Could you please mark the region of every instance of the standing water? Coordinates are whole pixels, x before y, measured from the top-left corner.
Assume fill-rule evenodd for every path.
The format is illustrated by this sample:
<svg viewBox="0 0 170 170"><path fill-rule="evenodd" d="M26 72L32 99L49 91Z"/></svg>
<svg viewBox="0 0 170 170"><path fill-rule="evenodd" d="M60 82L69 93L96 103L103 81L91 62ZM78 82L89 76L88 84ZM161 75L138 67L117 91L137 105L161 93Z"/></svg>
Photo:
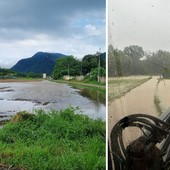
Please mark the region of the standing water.
<svg viewBox="0 0 170 170"><path fill-rule="evenodd" d="M44 80L45 81L34 82L0 83L0 103L1 107L0 112L0 121L11 118L11 116L20 111L24 111L32 112L37 109L52 110L58 110L64 109L70 107L79 107L83 114L87 114L90 117L95 119L98 118L105 120L105 104L100 99L98 91L96 95L91 93L93 97L89 96L87 90L86 92L75 89L66 84L56 83Z"/></svg>

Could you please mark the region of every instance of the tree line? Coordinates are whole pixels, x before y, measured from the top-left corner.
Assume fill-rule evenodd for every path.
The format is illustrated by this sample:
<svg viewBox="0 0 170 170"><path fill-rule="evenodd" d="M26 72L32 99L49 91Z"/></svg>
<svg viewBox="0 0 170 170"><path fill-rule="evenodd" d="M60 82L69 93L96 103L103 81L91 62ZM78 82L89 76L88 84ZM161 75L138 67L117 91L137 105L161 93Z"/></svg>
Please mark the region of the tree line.
<svg viewBox="0 0 170 170"><path fill-rule="evenodd" d="M127 47L126 47L122 50L116 49L111 45L109 45L108 50L108 76L110 77L119 76L138 75L162 75L166 78L170 78L170 52L161 50L159 50L155 52L147 52L143 50L143 48L137 45L131 45Z"/></svg>
<svg viewBox="0 0 170 170"><path fill-rule="evenodd" d="M81 76L79 75L87 76L89 73L94 80L97 80L96 70L98 69L98 63L100 58L100 74L101 76L105 76L106 72L105 70L106 58L106 54L104 53L99 54L101 55L97 54L91 55L92 54L86 55L81 59L83 60L78 59L73 56L68 56L57 59L56 64L53 71L53 75L52 75L54 79L59 79L63 78L64 75L75 76ZM96 76L93 75L95 74Z"/></svg>
<svg viewBox="0 0 170 170"><path fill-rule="evenodd" d="M101 53L100 55L96 54L91 55L93 54L86 55L80 60L73 56L68 56L62 57L56 60L56 62L52 75L48 75L55 79L62 79L64 75L74 76L78 76L82 75L87 77L91 79L92 80L97 80L98 69L98 65L99 59L100 57L100 76L105 76L106 74L106 53ZM17 72L10 69L0 68L0 78L14 78L18 77L25 78L41 78L43 74L31 72L25 73L21 72Z"/></svg>

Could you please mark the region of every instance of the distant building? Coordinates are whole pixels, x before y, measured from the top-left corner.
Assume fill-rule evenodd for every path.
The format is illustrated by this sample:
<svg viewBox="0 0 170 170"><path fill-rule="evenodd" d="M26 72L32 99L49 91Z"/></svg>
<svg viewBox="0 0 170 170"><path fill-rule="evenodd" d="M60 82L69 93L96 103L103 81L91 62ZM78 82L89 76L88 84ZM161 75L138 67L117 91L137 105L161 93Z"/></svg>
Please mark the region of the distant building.
<svg viewBox="0 0 170 170"><path fill-rule="evenodd" d="M43 79L46 79L47 77L46 73L43 73Z"/></svg>
<svg viewBox="0 0 170 170"><path fill-rule="evenodd" d="M72 80L74 77L67 75L66 75L62 77L64 78L62 79L67 80Z"/></svg>
<svg viewBox="0 0 170 170"><path fill-rule="evenodd" d="M80 81L84 80L84 76L76 76L75 79Z"/></svg>

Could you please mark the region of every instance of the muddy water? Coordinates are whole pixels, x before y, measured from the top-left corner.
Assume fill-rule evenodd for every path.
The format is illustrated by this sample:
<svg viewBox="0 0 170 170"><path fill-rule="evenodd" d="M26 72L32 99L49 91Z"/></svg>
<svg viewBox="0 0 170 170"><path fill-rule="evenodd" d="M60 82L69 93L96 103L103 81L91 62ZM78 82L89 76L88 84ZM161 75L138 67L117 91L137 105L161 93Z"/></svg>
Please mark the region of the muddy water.
<svg viewBox="0 0 170 170"><path fill-rule="evenodd" d="M108 118L109 122L107 123L109 124L108 131L110 135L110 133L112 128L115 124L118 121L122 118L128 115L133 114L140 113L149 114L154 116L158 116L158 114L155 108L154 103L154 96L156 88L157 80L158 82L157 77L153 77L152 79L134 89L121 98L116 100L109 104L108 110L109 112ZM142 135L142 131L137 128L128 128L124 131L123 138L125 147L126 146L132 141Z"/></svg>
<svg viewBox="0 0 170 170"><path fill-rule="evenodd" d="M170 80L168 79L166 79L162 81L159 83L158 89L158 93L157 93L161 103L160 104L163 111L166 111L170 106Z"/></svg>
<svg viewBox="0 0 170 170"><path fill-rule="evenodd" d="M124 96L119 99L115 100L111 103L109 105L109 129L111 129L116 122L122 118L128 115L132 114L141 113L150 114L155 116L159 115L158 114L154 106L154 96L156 88L157 81L157 77L153 77L152 79L143 84L132 90Z"/></svg>
<svg viewBox="0 0 170 170"><path fill-rule="evenodd" d="M111 130L115 123L121 119L122 118L128 115L138 113L143 113L152 115L157 117L159 114L156 110L154 104L154 99L155 91L161 103L161 107L163 108L163 111L167 110L170 106L170 92L169 94L170 86L170 80L165 80L160 82L158 86L158 88L156 88L158 81L158 77L153 77L152 79L134 89L121 98L116 100L109 104L108 111L109 109L109 116L108 114L109 124L109 135L111 131ZM125 147L126 146L132 141L134 140L143 134L139 129L140 128L127 128L124 132L123 137Z"/></svg>
<svg viewBox="0 0 170 170"><path fill-rule="evenodd" d="M100 102L93 99L88 98L81 95L80 94L78 90L74 89L69 86L65 84L49 82L50 81L41 81L39 82L30 82L8 83L0 83L0 120L8 119L12 115L19 111L21 111L25 110L31 112L34 110L39 109L51 110L52 109L59 110L64 109L70 106L75 107L79 107L81 111L85 114L89 115L92 118L100 118L104 120L105 120L105 105Z"/></svg>

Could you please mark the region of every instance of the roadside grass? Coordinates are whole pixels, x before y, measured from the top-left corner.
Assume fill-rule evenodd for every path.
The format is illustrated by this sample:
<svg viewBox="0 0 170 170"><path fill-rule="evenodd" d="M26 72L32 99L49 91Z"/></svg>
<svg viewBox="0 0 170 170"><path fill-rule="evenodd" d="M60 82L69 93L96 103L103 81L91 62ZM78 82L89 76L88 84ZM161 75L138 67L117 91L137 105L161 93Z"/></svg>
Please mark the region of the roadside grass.
<svg viewBox="0 0 170 170"><path fill-rule="evenodd" d="M149 80L150 79L152 78L150 77L133 77L135 78L131 77L121 77L117 78L113 78L109 79L108 84L108 98L109 102L110 102L115 99L119 98L124 95L128 92L129 92L133 89Z"/></svg>
<svg viewBox="0 0 170 170"><path fill-rule="evenodd" d="M75 88L80 89L89 89L93 90L98 91L104 94L106 93L106 88L95 86L89 86L82 84L84 85L80 84L69 83L69 85Z"/></svg>
<svg viewBox="0 0 170 170"><path fill-rule="evenodd" d="M86 80L82 81L82 82L90 84L94 84L102 86L106 86L106 83L105 82L101 82L93 81Z"/></svg>
<svg viewBox="0 0 170 170"><path fill-rule="evenodd" d="M162 109L160 100L158 96L154 95L154 104L156 109L160 116L163 112L163 110Z"/></svg>
<svg viewBox="0 0 170 170"><path fill-rule="evenodd" d="M99 119L97 120L93 120L86 116L87 115L75 114L77 110L73 108L69 108L62 111L51 111L47 113L42 110L36 111L36 115L25 116L29 113L21 112L19 118L13 118L11 122L7 123L0 131L0 163L29 170L81 170L102 170L106 168L105 155L105 143L106 145L105 136L105 122Z"/></svg>
<svg viewBox="0 0 170 170"><path fill-rule="evenodd" d="M159 88L160 81L158 78L158 82L157 82L154 96L154 105L159 115L161 115L163 113L163 109L161 105L161 102L159 96L159 92L158 88Z"/></svg>
<svg viewBox="0 0 170 170"><path fill-rule="evenodd" d="M104 88L96 87L92 86L88 86L88 87L83 85L75 84L68 84L73 88L81 90L78 92L83 96L87 97L95 101L99 102L99 101L105 105L106 103L106 89Z"/></svg>

